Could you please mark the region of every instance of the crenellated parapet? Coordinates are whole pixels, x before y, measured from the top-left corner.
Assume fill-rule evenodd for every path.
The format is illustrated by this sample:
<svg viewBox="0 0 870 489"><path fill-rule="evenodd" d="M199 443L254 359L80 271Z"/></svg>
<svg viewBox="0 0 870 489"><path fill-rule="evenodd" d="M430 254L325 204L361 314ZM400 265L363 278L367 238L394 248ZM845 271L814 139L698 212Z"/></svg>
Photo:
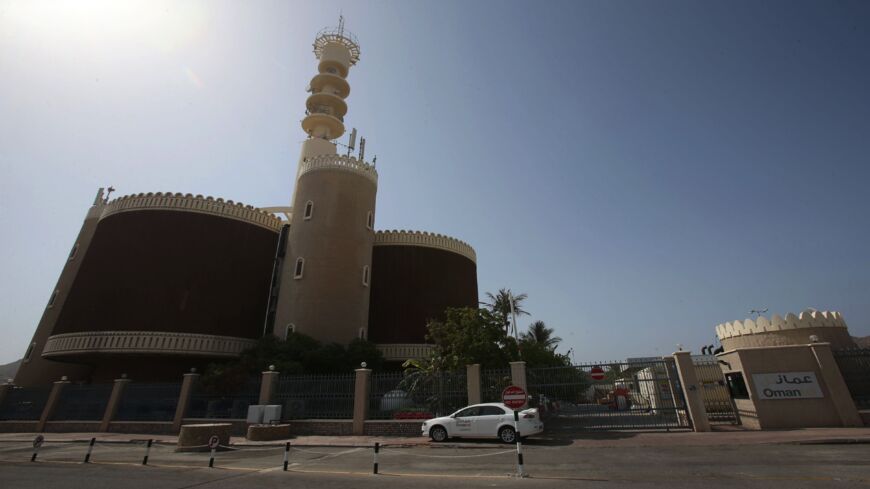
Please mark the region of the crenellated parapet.
<svg viewBox="0 0 870 489"><path fill-rule="evenodd" d="M191 212L209 214L242 221L278 232L284 222L272 214L252 206L229 200L207 196L165 192L153 193L149 192L129 195L116 198L103 207L100 219L123 212L153 210L167 210Z"/></svg>
<svg viewBox="0 0 870 489"><path fill-rule="evenodd" d="M779 315L773 315L769 320L763 316L753 319L748 318L742 321L727 322L716 326L716 333L720 340L742 336L810 328L848 328L840 313L832 311L805 311L797 315L789 312L784 318Z"/></svg>
<svg viewBox="0 0 870 489"><path fill-rule="evenodd" d="M389 230L387 231L377 231L374 244L376 246L382 245L405 246L420 246L440 249L460 254L476 263L476 252L471 246L463 241L447 236L439 234L417 231L395 230Z"/></svg>
<svg viewBox="0 0 870 489"><path fill-rule="evenodd" d="M351 157L334 154L329 154L306 158L300 165L298 176L300 177L305 174L316 171L329 170L339 170L351 172L365 177L377 185L378 179L378 174L374 166L358 159L352 156Z"/></svg>

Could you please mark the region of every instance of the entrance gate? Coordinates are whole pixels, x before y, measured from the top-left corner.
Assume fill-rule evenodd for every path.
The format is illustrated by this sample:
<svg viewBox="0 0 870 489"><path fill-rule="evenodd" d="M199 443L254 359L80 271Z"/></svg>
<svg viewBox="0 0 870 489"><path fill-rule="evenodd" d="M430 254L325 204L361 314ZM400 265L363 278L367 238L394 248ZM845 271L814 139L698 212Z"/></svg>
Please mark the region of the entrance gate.
<svg viewBox="0 0 870 489"><path fill-rule="evenodd" d="M715 356L709 355L692 356L692 358L696 374L701 390L708 420L711 425L735 425L740 424L733 401L726 385L724 376Z"/></svg>
<svg viewBox="0 0 870 489"><path fill-rule="evenodd" d="M588 363L564 367L527 368L527 383L530 393L550 425L566 429L599 430L672 430L691 429L674 363L672 359L646 358L615 362Z"/></svg>

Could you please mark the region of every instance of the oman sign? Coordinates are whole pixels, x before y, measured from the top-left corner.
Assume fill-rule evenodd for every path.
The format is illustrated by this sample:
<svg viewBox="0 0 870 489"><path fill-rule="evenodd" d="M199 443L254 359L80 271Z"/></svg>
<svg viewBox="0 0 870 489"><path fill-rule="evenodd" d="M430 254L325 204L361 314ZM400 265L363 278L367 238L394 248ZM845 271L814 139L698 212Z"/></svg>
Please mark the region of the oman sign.
<svg viewBox="0 0 870 489"><path fill-rule="evenodd" d="M814 372L785 372L779 373L752 374L757 399L764 400L802 399L817 398L824 397L821 390Z"/></svg>

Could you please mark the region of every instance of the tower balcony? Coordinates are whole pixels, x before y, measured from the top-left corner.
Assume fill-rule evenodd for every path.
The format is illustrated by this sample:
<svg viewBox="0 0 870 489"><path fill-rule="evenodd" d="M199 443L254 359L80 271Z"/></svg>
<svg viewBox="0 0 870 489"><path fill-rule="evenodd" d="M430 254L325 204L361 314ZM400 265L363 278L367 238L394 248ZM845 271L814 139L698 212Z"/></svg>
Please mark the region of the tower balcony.
<svg viewBox="0 0 870 489"><path fill-rule="evenodd" d="M327 92L320 92L311 94L306 101L306 107L309 113L329 113L342 120L348 109L346 102L338 96Z"/></svg>
<svg viewBox="0 0 870 489"><path fill-rule="evenodd" d="M147 331L89 331L54 335L49 338L41 355L45 358L59 360L82 361L101 355L142 355L220 358L234 358L239 356L241 352L255 345L257 340L236 337L173 332Z"/></svg>
<svg viewBox="0 0 870 489"><path fill-rule="evenodd" d="M301 123L303 129L310 137L323 137L330 140L338 138L344 134L345 130L343 122L343 117L339 117L331 114L327 109L319 109L320 111L306 111L306 116Z"/></svg>
<svg viewBox="0 0 870 489"><path fill-rule="evenodd" d="M326 73L320 73L311 80L309 87L311 92L316 93L326 92L329 93L330 91L335 95L342 98L347 98L350 93L350 86L346 79L334 74Z"/></svg>

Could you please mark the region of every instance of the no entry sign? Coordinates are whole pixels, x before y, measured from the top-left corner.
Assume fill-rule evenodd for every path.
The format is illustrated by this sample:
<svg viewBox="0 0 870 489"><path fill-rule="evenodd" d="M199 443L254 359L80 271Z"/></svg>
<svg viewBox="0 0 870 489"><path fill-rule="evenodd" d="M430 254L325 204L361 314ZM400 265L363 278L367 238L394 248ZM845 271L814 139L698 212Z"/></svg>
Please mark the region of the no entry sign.
<svg viewBox="0 0 870 489"><path fill-rule="evenodd" d="M593 367L590 372L590 377L594 380L603 380L605 376L603 369L599 367Z"/></svg>
<svg viewBox="0 0 870 489"><path fill-rule="evenodd" d="M502 392L502 402L509 408L514 409L518 409L524 406L527 400L526 392L521 387L515 386L509 386Z"/></svg>

